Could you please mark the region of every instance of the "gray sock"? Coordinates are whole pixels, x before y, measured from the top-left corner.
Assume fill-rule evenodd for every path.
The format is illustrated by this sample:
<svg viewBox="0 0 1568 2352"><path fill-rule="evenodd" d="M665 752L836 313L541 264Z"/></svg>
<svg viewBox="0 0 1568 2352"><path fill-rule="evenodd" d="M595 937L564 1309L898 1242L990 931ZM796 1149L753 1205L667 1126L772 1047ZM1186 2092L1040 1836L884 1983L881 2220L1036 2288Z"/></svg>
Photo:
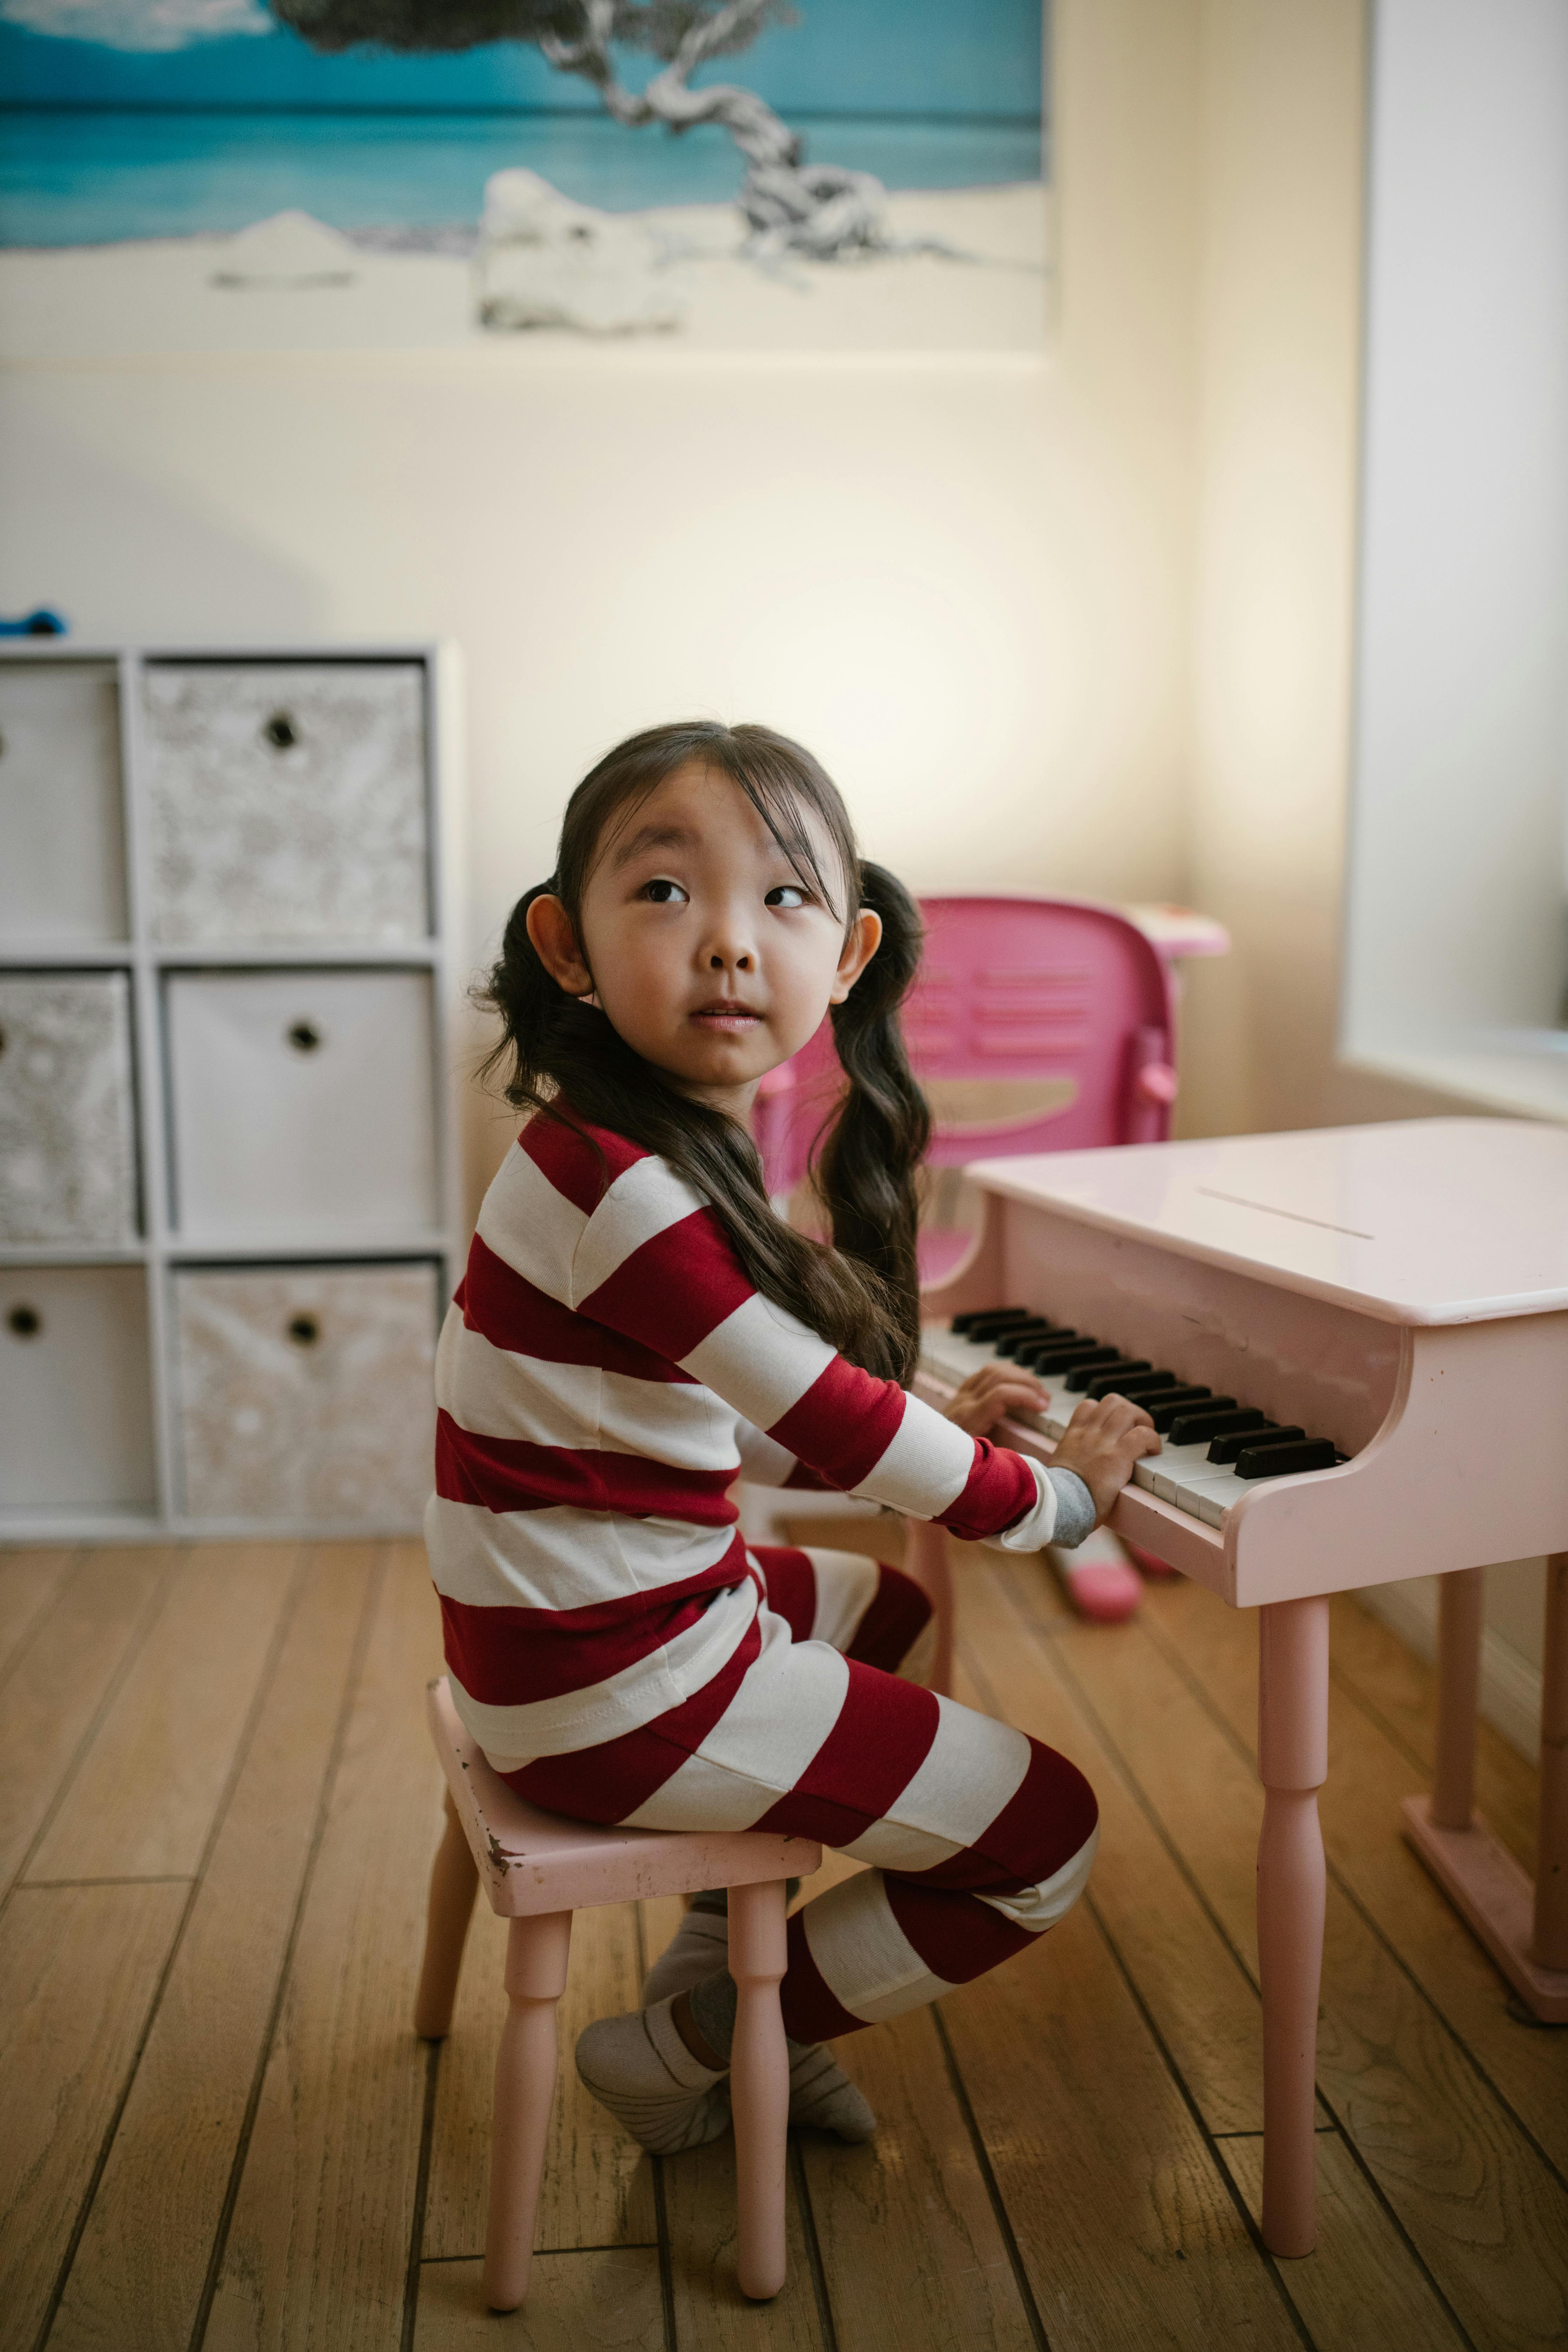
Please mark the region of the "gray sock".
<svg viewBox="0 0 1568 2352"><path fill-rule="evenodd" d="M825 2046L788 2042L791 2125L820 2127L852 2144L869 2140L875 2129L875 2116L864 2096ZM737 1990L727 1970L708 1975L689 1989L691 2018L710 2048L727 2063L731 2055L738 2005Z"/></svg>
<svg viewBox="0 0 1568 2352"><path fill-rule="evenodd" d="M728 1916L728 1890L724 1888L700 1891L690 1898L688 1909ZM786 1880L786 1904L794 1900L799 1890L802 1882L798 1877Z"/></svg>
<svg viewBox="0 0 1568 2352"><path fill-rule="evenodd" d="M737 1987L726 1969L706 1977L689 1990L690 2016L705 2042L726 2066L731 2055L738 2003Z"/></svg>

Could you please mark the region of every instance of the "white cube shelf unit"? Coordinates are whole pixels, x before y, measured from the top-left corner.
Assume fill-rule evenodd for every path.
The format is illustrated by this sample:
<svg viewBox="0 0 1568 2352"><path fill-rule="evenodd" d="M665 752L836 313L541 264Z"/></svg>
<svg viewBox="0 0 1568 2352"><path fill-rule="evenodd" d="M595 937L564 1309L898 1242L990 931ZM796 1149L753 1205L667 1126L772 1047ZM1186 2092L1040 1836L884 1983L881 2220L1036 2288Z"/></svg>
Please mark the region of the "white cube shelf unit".
<svg viewBox="0 0 1568 2352"><path fill-rule="evenodd" d="M0 648L0 1544L58 1539L413 1532L430 1477L435 1340L464 1250L452 1059L463 976L457 967L458 677L450 647L89 648L26 640Z"/></svg>

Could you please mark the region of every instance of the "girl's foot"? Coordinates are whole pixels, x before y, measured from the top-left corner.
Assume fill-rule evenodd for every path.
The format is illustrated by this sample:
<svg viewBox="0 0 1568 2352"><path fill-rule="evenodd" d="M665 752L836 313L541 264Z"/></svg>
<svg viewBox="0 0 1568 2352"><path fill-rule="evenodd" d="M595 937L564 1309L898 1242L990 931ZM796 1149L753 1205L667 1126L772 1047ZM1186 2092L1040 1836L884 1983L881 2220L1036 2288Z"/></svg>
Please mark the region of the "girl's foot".
<svg viewBox="0 0 1568 2352"><path fill-rule="evenodd" d="M866 2098L825 2045L787 2042L790 2075L790 2125L828 2130L851 2145L869 2140L876 2130L876 2117ZM672 1943L649 1971L643 1991L644 2005L669 2000L728 1968L728 1917L709 1909L689 1909ZM722 2033L725 2021L709 2011L714 2029Z"/></svg>
<svg viewBox="0 0 1568 2352"><path fill-rule="evenodd" d="M647 2149L665 2156L700 2146L721 2137L731 2122L728 2074L704 2066L689 2051L671 2018L674 1996L668 1996L650 2008L594 2022L579 2036L574 2053L578 2074L587 2089Z"/></svg>

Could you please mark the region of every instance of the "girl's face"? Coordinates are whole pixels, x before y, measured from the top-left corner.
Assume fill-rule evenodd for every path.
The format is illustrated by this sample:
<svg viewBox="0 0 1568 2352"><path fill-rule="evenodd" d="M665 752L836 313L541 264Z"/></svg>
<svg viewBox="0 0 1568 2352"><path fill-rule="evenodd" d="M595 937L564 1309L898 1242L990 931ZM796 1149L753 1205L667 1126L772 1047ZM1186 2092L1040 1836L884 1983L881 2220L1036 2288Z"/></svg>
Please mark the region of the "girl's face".
<svg viewBox="0 0 1568 2352"><path fill-rule="evenodd" d="M722 772L691 761L675 771L607 836L584 892L578 940L561 901L542 896L529 908L528 926L534 946L559 985L575 995L593 994L624 1041L692 1095L744 1119L762 1076L794 1055L816 1030L828 1005L845 999L880 941L880 919L863 910L847 932L813 885L801 879L744 793ZM839 893L847 891L826 834L808 808L801 813L819 863Z"/></svg>

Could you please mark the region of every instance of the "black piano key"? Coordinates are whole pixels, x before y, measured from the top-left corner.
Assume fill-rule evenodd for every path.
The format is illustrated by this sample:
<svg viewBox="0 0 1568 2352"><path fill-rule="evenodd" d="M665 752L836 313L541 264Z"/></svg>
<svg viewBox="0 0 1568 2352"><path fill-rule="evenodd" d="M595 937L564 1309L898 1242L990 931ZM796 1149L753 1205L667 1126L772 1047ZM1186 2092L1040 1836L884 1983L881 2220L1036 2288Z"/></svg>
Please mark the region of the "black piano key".
<svg viewBox="0 0 1568 2352"><path fill-rule="evenodd" d="M1115 1361L1119 1352L1115 1348L1100 1344L1088 1338L1060 1346L1049 1342L1026 1351L1018 1360L1043 1379L1062 1374L1081 1365L1108 1365Z"/></svg>
<svg viewBox="0 0 1568 2352"><path fill-rule="evenodd" d="M957 1334L976 1339L987 1337L1011 1324L1034 1319L1034 1310L1025 1307L1005 1307L984 1310L968 1310L952 1318L952 1328Z"/></svg>
<svg viewBox="0 0 1568 2352"><path fill-rule="evenodd" d="M1156 1432L1163 1436L1172 1433L1176 1422L1190 1409L1185 1402L1171 1402L1162 1404L1145 1402L1142 1399L1150 1413ZM1215 1399L1215 1406L1234 1403L1234 1400Z"/></svg>
<svg viewBox="0 0 1568 2352"><path fill-rule="evenodd" d="M1141 1402L1144 1391L1163 1391L1173 1390L1182 1385L1177 1375L1172 1370L1156 1368L1146 1372L1120 1374L1113 1370L1105 1373L1100 1383L1091 1381L1086 1392L1094 1400L1113 1391Z"/></svg>
<svg viewBox="0 0 1568 2352"><path fill-rule="evenodd" d="M1305 1439L1292 1442L1269 1442L1247 1447L1237 1456L1235 1466L1236 1475L1244 1479L1275 1476L1332 1467L1341 1457L1331 1441Z"/></svg>
<svg viewBox="0 0 1568 2352"><path fill-rule="evenodd" d="M1149 1412L1152 1419L1167 1407L1173 1419L1176 1412L1208 1401L1212 1392L1205 1387L1194 1385L1182 1385L1153 1391L1141 1390L1127 1400Z"/></svg>
<svg viewBox="0 0 1568 2352"><path fill-rule="evenodd" d="M1298 1427L1275 1425L1265 1423L1262 1430L1218 1436L1210 1444L1207 1458L1215 1464L1234 1465L1243 1449L1263 1444L1291 1443L1305 1440L1305 1431Z"/></svg>
<svg viewBox="0 0 1568 2352"><path fill-rule="evenodd" d="M1147 1360L1121 1359L1103 1371L1083 1365L1069 1372L1064 1385L1071 1391L1086 1391L1095 1382L1113 1382L1122 1376L1130 1377L1152 1370Z"/></svg>
<svg viewBox="0 0 1568 2352"><path fill-rule="evenodd" d="M1080 1333L1068 1327L1043 1337L1036 1337L1021 1349L1018 1360L1028 1363L1037 1356L1048 1358L1083 1349L1096 1349L1103 1345L1093 1334Z"/></svg>
<svg viewBox="0 0 1568 2352"><path fill-rule="evenodd" d="M996 1355L1004 1357L1016 1357L1021 1349L1052 1337L1062 1337L1056 1326L1040 1317L1018 1325L1008 1327L993 1338L991 1343Z"/></svg>
<svg viewBox="0 0 1568 2352"><path fill-rule="evenodd" d="M1172 1425L1170 1433L1173 1445L1184 1445L1234 1433L1263 1431L1268 1426L1266 1417L1259 1409L1223 1408L1217 1399L1214 1405L1201 1407L1189 1413L1179 1415Z"/></svg>

